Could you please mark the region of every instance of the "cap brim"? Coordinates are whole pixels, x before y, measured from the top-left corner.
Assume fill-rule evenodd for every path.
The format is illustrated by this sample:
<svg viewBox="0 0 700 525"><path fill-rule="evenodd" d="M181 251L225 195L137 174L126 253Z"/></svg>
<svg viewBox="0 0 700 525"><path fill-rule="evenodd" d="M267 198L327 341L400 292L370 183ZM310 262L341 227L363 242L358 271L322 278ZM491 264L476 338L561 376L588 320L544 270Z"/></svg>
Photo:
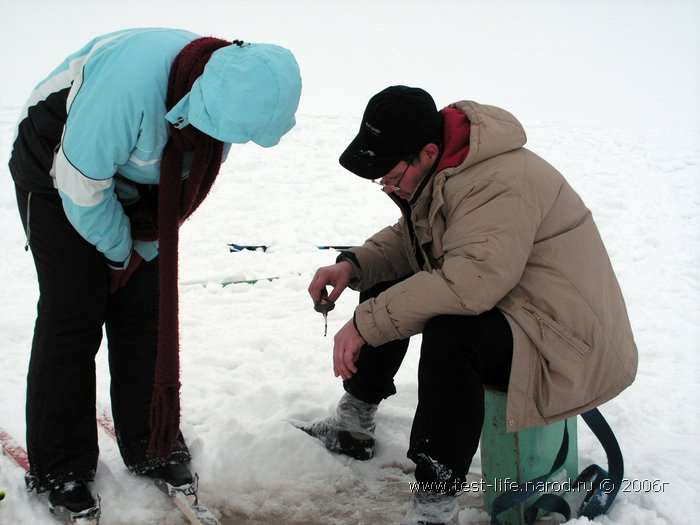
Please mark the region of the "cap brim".
<svg viewBox="0 0 700 525"><path fill-rule="evenodd" d="M369 143L363 133L360 132L341 155L338 162L346 169L356 175L366 179L377 179L383 177L401 161L401 158L397 156L382 156L375 154L372 148L374 145Z"/></svg>

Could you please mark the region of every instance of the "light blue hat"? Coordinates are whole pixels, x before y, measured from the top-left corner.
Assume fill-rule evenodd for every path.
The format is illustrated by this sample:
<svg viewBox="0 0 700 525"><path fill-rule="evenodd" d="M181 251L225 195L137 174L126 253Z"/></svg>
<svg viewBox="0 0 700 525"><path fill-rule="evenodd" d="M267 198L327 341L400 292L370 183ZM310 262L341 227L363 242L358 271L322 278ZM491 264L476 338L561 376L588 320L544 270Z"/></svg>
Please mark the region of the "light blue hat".
<svg viewBox="0 0 700 525"><path fill-rule="evenodd" d="M301 91L301 79L298 65L292 53L285 48L270 44L253 44L239 46L234 44L219 49L212 54L202 74L193 84L191 91L185 96L164 117L179 128L190 124L211 137L224 142L241 144L252 141L263 147L275 146L284 134L294 127L296 121L294 116L298 107Z"/></svg>

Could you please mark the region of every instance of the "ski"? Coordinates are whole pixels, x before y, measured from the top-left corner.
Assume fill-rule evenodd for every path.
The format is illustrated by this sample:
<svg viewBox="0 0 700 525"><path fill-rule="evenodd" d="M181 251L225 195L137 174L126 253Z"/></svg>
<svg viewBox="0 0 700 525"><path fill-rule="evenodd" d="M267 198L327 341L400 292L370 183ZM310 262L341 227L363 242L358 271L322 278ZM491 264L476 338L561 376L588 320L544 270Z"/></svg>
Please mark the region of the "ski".
<svg viewBox="0 0 700 525"><path fill-rule="evenodd" d="M95 507L77 513L69 510L63 507L50 507L50 511L57 516L71 524L80 525L98 525L101 513L99 497L97 495ZM0 442L4 454L14 463L26 472L29 472L30 467L27 452L8 432L0 427Z"/></svg>
<svg viewBox="0 0 700 525"><path fill-rule="evenodd" d="M245 245L230 243L228 245L230 252L254 251L259 251L266 252L269 246L265 245Z"/></svg>
<svg viewBox="0 0 700 525"><path fill-rule="evenodd" d="M255 284L261 281L271 281L279 279L279 276L271 276L269 277L265 277L249 279L237 280L225 280L221 282L222 287L234 284Z"/></svg>
<svg viewBox="0 0 700 525"><path fill-rule="evenodd" d="M2 446L3 453L18 466L26 472L29 472L29 462L26 450L8 433L4 429L0 428L0 442Z"/></svg>
<svg viewBox="0 0 700 525"><path fill-rule="evenodd" d="M247 279L224 279L221 281L192 280L179 281L181 286L187 286L196 285L205 286L211 282L219 284L224 287L235 284L246 284L253 285L259 282L266 281L273 281L279 279L279 276L266 276L268 277L263 277Z"/></svg>
<svg viewBox="0 0 700 525"><path fill-rule="evenodd" d="M230 243L228 245L230 252L234 253L246 251L257 251L266 252L270 246L266 245L250 245ZM316 245L316 249L321 250L346 250L353 247L352 246L340 245Z"/></svg>
<svg viewBox="0 0 700 525"><path fill-rule="evenodd" d="M198 493L198 477L195 473L193 483L185 488L179 487L175 487L162 480L154 480L155 486L166 494L191 525L222 525L210 510L199 502ZM98 426L110 437L116 441L116 432L111 418L102 412L97 418Z"/></svg>

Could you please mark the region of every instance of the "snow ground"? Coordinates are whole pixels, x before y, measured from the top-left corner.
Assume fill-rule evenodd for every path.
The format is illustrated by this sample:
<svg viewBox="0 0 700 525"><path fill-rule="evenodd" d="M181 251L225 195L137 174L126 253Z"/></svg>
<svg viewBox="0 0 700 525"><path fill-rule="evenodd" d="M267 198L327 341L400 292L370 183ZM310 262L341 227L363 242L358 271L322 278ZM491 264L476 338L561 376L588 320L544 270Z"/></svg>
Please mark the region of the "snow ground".
<svg viewBox="0 0 700 525"><path fill-rule="evenodd" d="M348 290L329 317L329 337L323 338L323 323L305 292L315 268L334 262L335 253L316 250L314 244L355 244L398 217L398 210L374 187L343 172L336 159L355 132L367 98L387 85L401 83L428 88L440 107L463 97L501 106L519 116L529 134L528 146L560 169L594 212L624 291L640 353L639 375L632 387L603 407L625 454L627 479L667 482L663 492L628 490L620 494L610 514L594 522L603 525L670 525L700 523L694 480L698 469L700 348L700 107L700 7L692 1L451 1L281 0L109 2L27 0L0 5L0 61L7 75L0 88L0 230L5 254L0 260L4 286L0 294L0 425L23 441L25 380L37 295L31 256L23 250L24 240L7 166L16 117L32 86L67 55L94 35L132 26L173 26L218 36L279 43L295 51L305 84L296 128L276 147L266 151L253 145L234 147L209 198L181 231L182 424L201 478L201 498L222 514L222 523L396 524L408 506L412 464L404 457L416 398L417 337L397 378L398 394L383 404L378 415L378 446L376 458L364 463L329 455L288 422L317 419L333 409L342 389L331 367L332 334L350 317L358 295ZM184 523L157 490L125 473L114 444L104 437L95 488L103 499L103 525ZM21 472L4 458L0 458L0 488L8 494L0 504L0 524L54 523L45 509L24 492ZM606 460L592 435L579 425L580 465ZM98 356L98 398L107 407L109 379L104 348ZM271 244L267 253L228 253L228 242ZM476 523L485 516L468 507L477 503L464 495L461 524ZM220 287L222 280L279 276L276 280ZM471 469L479 473L478 456Z"/></svg>

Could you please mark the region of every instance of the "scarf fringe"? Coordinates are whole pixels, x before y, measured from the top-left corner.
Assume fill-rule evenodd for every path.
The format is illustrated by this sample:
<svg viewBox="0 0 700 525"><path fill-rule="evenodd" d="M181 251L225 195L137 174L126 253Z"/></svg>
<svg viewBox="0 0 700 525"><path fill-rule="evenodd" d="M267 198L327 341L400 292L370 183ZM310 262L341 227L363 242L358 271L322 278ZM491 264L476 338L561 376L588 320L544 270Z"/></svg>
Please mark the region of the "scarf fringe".
<svg viewBox="0 0 700 525"><path fill-rule="evenodd" d="M166 461L170 455L179 435L180 409L179 385L157 386L154 390L151 405L150 423L151 433L148 451L149 457Z"/></svg>

